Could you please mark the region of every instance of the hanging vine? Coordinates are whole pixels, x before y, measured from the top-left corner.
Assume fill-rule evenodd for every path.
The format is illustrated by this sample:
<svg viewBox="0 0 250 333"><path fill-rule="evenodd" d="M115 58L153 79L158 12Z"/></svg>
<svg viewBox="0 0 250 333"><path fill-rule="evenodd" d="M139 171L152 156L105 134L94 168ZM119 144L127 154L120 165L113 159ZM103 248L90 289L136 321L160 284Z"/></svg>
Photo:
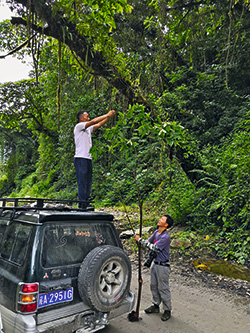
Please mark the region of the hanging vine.
<svg viewBox="0 0 250 333"><path fill-rule="evenodd" d="M60 40L58 42L58 80L57 97L57 101L58 119L58 131L60 130L60 126L61 108L61 93L62 69L62 44Z"/></svg>
<svg viewBox="0 0 250 333"><path fill-rule="evenodd" d="M31 50L33 62L35 74L36 84L38 87L39 81L39 71L38 73L40 55L40 48L41 46L36 34L34 39L32 39L31 48ZM37 17L35 13L33 13L32 20L33 24L35 21L35 25L37 22Z"/></svg>
<svg viewBox="0 0 250 333"><path fill-rule="evenodd" d="M31 18L32 14L31 5L31 0L28 0L27 15L27 29L28 39L30 38L31 28L32 22Z"/></svg>
<svg viewBox="0 0 250 333"><path fill-rule="evenodd" d="M226 86L228 89L228 67L229 63L230 47L231 41L232 23L232 0L230 0L229 10L228 14L229 18L229 27L228 32L227 49L226 59L225 68Z"/></svg>

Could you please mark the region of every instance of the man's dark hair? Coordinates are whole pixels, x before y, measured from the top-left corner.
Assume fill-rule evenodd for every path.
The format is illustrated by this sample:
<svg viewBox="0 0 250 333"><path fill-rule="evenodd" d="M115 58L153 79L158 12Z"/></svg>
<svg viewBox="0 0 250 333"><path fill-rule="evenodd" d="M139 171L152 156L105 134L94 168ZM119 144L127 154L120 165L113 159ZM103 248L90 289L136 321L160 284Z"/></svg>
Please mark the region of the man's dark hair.
<svg viewBox="0 0 250 333"><path fill-rule="evenodd" d="M86 111L83 110L79 110L76 115L77 119L78 123L79 121L79 119L81 115Z"/></svg>
<svg viewBox="0 0 250 333"><path fill-rule="evenodd" d="M169 228L173 226L174 222L173 218L171 216L166 214L167 215L163 215L167 218L166 222L168 223L168 227L166 228Z"/></svg>

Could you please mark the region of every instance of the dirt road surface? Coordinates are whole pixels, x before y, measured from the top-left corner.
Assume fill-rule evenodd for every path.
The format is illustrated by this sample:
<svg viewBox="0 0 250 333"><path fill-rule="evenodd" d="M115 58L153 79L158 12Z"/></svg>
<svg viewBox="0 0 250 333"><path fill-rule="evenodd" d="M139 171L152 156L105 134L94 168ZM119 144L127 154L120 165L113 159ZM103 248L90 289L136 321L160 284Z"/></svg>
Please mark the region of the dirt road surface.
<svg viewBox="0 0 250 333"><path fill-rule="evenodd" d="M198 333L250 333L250 298L234 295L227 291L219 289L208 288L198 280L190 279L174 273L171 274L170 284L172 296L172 317L166 322L162 322L160 318L162 314L154 314L148 315L144 313L143 309L151 304L150 281L149 270L143 270L143 285L140 315L141 319L139 322L129 322L126 315L111 320L109 326L102 331L102 333ZM138 279L137 272L134 270L131 287L137 296L138 286Z"/></svg>

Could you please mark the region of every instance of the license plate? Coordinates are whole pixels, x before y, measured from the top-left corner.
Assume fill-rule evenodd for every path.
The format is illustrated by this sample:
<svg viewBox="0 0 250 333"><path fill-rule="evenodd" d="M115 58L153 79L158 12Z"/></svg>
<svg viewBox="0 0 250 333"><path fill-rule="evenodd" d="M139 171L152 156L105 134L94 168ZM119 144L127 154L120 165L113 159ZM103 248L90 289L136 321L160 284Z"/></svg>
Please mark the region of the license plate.
<svg viewBox="0 0 250 333"><path fill-rule="evenodd" d="M68 288L70 289L64 290L53 291L49 293L39 294L38 299L38 308L41 308L47 306L64 302L72 301L73 299L73 288Z"/></svg>

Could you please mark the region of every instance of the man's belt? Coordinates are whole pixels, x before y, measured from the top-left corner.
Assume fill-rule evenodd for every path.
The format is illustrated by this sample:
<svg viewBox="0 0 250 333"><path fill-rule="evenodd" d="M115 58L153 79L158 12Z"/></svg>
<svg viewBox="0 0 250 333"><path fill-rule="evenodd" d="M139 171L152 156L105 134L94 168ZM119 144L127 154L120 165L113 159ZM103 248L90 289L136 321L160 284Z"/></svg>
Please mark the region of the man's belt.
<svg viewBox="0 0 250 333"><path fill-rule="evenodd" d="M164 262L155 261L153 262L157 265L166 266L168 266L169 268L170 264L169 260L168 260Z"/></svg>

